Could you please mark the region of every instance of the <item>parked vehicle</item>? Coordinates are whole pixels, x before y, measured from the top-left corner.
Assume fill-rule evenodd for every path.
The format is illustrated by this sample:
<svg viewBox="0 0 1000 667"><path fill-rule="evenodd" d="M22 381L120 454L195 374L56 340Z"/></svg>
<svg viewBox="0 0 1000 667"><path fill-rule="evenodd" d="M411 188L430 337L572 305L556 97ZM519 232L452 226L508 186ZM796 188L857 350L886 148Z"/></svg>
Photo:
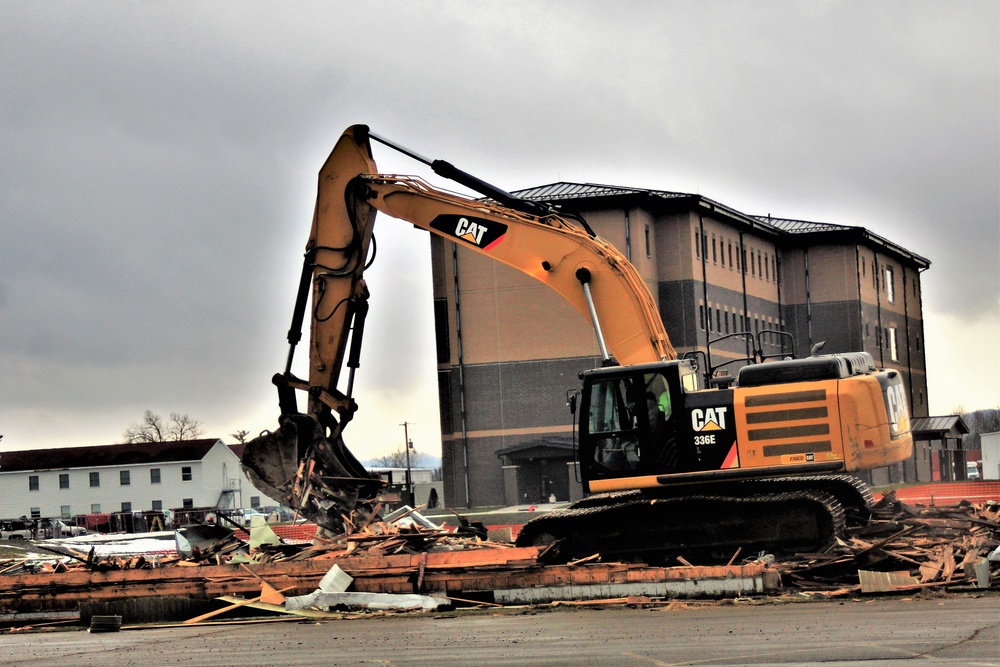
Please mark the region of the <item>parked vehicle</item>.
<svg viewBox="0 0 1000 667"><path fill-rule="evenodd" d="M13 540L24 540L33 539L32 522L23 520L2 520L0 523L0 539Z"/></svg>
<svg viewBox="0 0 1000 667"><path fill-rule="evenodd" d="M295 517L295 512L286 507L280 506L263 506L256 509L266 515L268 523L280 523L291 522Z"/></svg>
<svg viewBox="0 0 1000 667"><path fill-rule="evenodd" d="M966 479L972 481L981 479L981 477L977 462L973 461L969 461L966 465Z"/></svg>
<svg viewBox="0 0 1000 667"><path fill-rule="evenodd" d="M255 508L245 508L241 510L238 510L239 514L237 514L236 520L240 522L245 527L251 527L253 517L258 516L263 518L264 522L267 522L268 515Z"/></svg>

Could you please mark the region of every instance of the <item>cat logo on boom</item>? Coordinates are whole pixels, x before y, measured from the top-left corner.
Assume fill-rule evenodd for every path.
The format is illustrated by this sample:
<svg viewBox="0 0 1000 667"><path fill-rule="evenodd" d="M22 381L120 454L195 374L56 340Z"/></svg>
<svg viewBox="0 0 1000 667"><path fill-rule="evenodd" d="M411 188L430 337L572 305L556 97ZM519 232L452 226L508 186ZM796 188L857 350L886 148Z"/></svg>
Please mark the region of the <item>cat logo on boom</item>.
<svg viewBox="0 0 1000 667"><path fill-rule="evenodd" d="M469 216L443 214L436 217L430 224L431 228L446 235L473 245L483 250L489 250L501 241L509 228L505 224L486 219Z"/></svg>

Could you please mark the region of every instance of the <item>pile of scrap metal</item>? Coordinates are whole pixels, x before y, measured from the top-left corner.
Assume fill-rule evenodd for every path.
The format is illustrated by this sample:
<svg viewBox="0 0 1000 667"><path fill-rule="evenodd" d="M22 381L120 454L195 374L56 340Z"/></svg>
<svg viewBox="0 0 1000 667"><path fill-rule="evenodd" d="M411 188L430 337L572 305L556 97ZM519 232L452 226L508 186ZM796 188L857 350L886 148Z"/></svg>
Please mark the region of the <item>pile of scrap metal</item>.
<svg viewBox="0 0 1000 667"><path fill-rule="evenodd" d="M938 507L906 504L889 492L873 507L869 521L832 545L824 553L804 554L777 564L786 585L827 596L865 592L916 591L928 588L946 588L966 586L989 588L992 579L1000 580L1000 503L975 504L964 501L958 505Z"/></svg>

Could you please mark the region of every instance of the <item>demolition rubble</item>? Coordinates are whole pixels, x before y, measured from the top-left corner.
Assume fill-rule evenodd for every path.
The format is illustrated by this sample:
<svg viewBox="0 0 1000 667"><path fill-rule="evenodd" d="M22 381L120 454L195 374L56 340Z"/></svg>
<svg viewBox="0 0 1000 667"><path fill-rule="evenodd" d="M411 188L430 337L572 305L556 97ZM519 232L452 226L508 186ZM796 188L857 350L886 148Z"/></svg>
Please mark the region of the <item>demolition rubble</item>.
<svg viewBox="0 0 1000 667"><path fill-rule="evenodd" d="M775 554L735 554L716 563L691 562L680 552L671 563L605 562L599 553L568 563L549 563L548 548L514 546L511 542L488 538L482 526L440 527L410 509L334 539L284 539L263 521L246 531L215 526L193 526L175 531L173 540L111 536L99 541L76 538L34 544L34 553L0 561L0 610L10 620L30 614L80 611L82 620L126 617L126 623L163 619L202 624L239 609L294 618L343 618L345 613L421 610L455 607L536 604L653 604L674 598L727 598L790 594L830 598L874 593L987 589L1000 575L1000 504L967 502L945 507L907 505L890 492L873 508L870 518L819 553Z"/></svg>

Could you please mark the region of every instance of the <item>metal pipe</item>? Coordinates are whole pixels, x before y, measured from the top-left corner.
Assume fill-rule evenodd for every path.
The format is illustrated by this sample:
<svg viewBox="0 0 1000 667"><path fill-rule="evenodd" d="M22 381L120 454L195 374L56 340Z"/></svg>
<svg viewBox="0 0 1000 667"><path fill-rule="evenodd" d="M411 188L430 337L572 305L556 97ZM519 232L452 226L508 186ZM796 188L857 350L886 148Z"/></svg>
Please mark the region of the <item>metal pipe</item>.
<svg viewBox="0 0 1000 667"><path fill-rule="evenodd" d="M590 287L590 283L592 276L590 271L585 268L581 268L576 271L576 276L583 286L584 294L592 320L603 363L604 362L609 362L611 358L606 345Z"/></svg>

